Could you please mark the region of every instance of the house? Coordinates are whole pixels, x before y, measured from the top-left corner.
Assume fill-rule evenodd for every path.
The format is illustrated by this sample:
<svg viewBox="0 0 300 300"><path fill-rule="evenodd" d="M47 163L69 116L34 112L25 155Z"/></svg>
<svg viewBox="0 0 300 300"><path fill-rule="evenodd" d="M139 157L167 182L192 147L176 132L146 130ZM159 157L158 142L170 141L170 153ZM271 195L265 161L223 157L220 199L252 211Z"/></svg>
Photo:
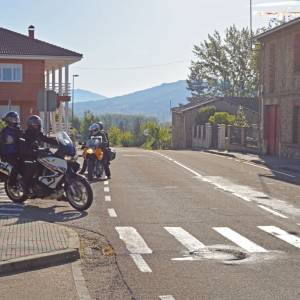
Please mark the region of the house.
<svg viewBox="0 0 300 300"><path fill-rule="evenodd" d="M191 102L185 105L180 106L172 109L172 147L176 149L183 149L192 147L193 135L193 129L195 125L195 118L199 109L205 106L215 106L217 111L227 112L231 114L235 114L240 106L243 106L246 117L249 123L254 124L258 124L258 100L255 98L233 97L213 97L211 98L202 98L195 102Z"/></svg>
<svg viewBox="0 0 300 300"><path fill-rule="evenodd" d="M29 114L40 114L37 103L38 95L46 90L52 90L56 92L58 97L57 111L47 115L47 119L50 121L53 128L66 125L68 129L68 101L70 101L69 66L74 63L82 59L82 54L77 53L37 39L35 36L35 30L34 26L29 26L28 31L28 36L0 27L0 116L2 116L9 110L14 110L19 112L23 125Z"/></svg>
<svg viewBox="0 0 300 300"><path fill-rule="evenodd" d="M300 18L297 18L280 26L278 26L257 36L261 48L260 53L260 108L262 135L262 142L264 153L281 157L300 158Z"/></svg>

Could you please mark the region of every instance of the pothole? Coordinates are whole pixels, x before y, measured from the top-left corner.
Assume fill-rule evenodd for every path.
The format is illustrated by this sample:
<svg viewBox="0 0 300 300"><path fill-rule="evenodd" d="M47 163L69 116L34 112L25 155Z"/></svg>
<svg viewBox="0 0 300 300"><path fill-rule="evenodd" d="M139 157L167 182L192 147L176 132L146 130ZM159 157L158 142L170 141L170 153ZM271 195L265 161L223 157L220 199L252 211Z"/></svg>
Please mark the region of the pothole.
<svg viewBox="0 0 300 300"><path fill-rule="evenodd" d="M242 260L248 258L249 254L243 250L237 247L225 245L213 245L215 246L210 246L186 253L185 256L191 256L196 259L220 260L223 261L233 261Z"/></svg>

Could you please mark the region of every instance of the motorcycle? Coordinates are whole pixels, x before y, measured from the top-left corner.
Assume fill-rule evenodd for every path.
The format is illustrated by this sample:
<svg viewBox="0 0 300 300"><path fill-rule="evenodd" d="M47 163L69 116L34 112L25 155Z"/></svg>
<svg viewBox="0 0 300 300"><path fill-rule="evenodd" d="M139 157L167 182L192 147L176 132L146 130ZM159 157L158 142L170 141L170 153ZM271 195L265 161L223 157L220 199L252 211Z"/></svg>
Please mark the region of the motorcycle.
<svg viewBox="0 0 300 300"><path fill-rule="evenodd" d="M23 162L26 163L34 164L38 167L33 177L30 189L32 193L31 199L37 198L58 199L65 199L69 202L71 206L80 211L88 209L91 205L93 201L93 193L90 185L84 177L77 174L80 166L77 160L76 150L69 136L64 132L60 132L57 136L57 141L59 145L57 150L54 154L48 149L39 149L36 161L32 162ZM12 166L8 162L0 161L0 180L4 181L5 191L7 195L13 202L20 203L26 201L27 199L26 195L24 195L22 184L22 174L18 174L16 186L11 186L8 179L12 170Z"/></svg>
<svg viewBox="0 0 300 300"><path fill-rule="evenodd" d="M83 155L84 159L86 160L87 166L88 176L88 180L91 181L96 177L97 178L101 178L104 172L103 160L104 154L103 148L104 146L103 140L102 136L92 136L86 143L84 148Z"/></svg>

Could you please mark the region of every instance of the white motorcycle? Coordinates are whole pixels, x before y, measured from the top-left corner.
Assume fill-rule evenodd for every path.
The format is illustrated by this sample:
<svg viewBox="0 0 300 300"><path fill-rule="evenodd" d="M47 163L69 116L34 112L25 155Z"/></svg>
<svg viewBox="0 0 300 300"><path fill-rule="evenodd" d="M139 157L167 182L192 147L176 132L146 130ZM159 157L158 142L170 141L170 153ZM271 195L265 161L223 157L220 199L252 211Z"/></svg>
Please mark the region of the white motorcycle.
<svg viewBox="0 0 300 300"><path fill-rule="evenodd" d="M38 152L39 154L37 160L33 162L23 162L26 163L37 164L37 170L34 175L32 180L32 184L30 188L32 195L31 199L37 198L58 199L67 199L71 206L80 211L88 209L91 205L93 201L93 193L90 185L84 177L77 174L80 167L79 163L77 161L76 149L66 132L60 132L57 136L58 145L58 150L53 154L49 149L42 149ZM22 175L18 174L16 186L11 186L8 179L12 169L12 165L7 162L0 161L0 180L4 181L6 194L12 201L17 203L24 202L27 198L23 191L22 184Z"/></svg>

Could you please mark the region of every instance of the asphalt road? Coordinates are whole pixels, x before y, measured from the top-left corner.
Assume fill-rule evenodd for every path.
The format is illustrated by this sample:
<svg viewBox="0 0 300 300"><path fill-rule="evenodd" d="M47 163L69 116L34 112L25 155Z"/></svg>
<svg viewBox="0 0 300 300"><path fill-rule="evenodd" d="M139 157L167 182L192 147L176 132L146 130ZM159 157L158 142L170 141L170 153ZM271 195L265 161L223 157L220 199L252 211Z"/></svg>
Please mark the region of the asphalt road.
<svg viewBox="0 0 300 300"><path fill-rule="evenodd" d="M271 172L263 167L249 164L233 159L195 151L149 151L128 148L117 150L117 159L112 162L112 179L108 182L98 182L92 184L95 196L95 202L87 214L81 214L71 209L68 205L59 202L41 201L27 204L23 217L35 215L39 219L60 222L101 233L109 240L115 252L122 279L126 283L135 299L185 299L300 299L300 224L300 189L297 184L293 184L283 181L296 174ZM120 288L114 299L128 299L128 294ZM103 299L113 299L108 297L103 295Z"/></svg>

